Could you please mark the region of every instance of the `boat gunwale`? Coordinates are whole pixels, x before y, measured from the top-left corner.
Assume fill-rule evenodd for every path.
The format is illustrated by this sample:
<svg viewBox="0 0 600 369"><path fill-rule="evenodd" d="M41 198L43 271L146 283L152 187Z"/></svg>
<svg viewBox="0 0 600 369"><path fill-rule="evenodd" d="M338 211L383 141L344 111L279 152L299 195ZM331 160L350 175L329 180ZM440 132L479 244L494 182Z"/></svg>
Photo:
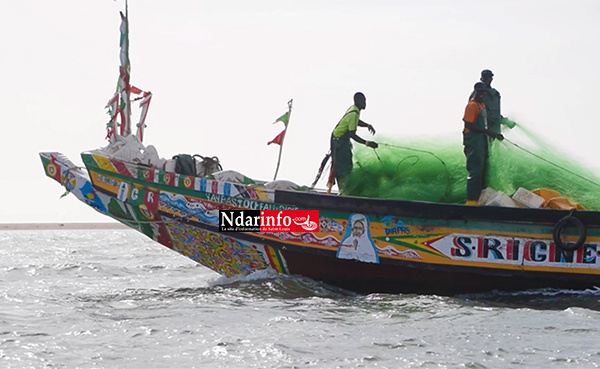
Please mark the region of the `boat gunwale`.
<svg viewBox="0 0 600 369"><path fill-rule="evenodd" d="M580 219L586 227L600 227L600 211L588 210L571 210L540 208L521 208L490 206L478 206L410 200L381 198L371 198L342 195L334 195L312 191L297 191L271 190L264 188L266 192L274 193L274 204L294 206L307 209L318 209L354 213L361 213L373 215L391 215L411 218L474 221L484 221L546 225L552 226L566 216L573 215ZM132 163L85 151L81 154L88 172L92 170L102 172L153 188L166 189L175 189L185 195L204 192L193 189L157 183L111 171L106 170L85 160L84 156L100 155L108 159L136 166L140 169L155 169L165 173L172 173L160 169ZM255 185L241 184L239 185L255 187ZM214 180L218 182L229 183L233 182Z"/></svg>
<svg viewBox="0 0 600 369"><path fill-rule="evenodd" d="M565 216L572 215L578 218L588 227L600 227L600 211L576 211L557 209L535 208L520 208L489 206L478 206L395 199L368 198L349 196L339 196L327 194L277 190L275 190L275 203L302 207L323 209L335 211L381 215L390 215L414 218L474 221L499 221L512 223L539 224L546 224L553 225Z"/></svg>

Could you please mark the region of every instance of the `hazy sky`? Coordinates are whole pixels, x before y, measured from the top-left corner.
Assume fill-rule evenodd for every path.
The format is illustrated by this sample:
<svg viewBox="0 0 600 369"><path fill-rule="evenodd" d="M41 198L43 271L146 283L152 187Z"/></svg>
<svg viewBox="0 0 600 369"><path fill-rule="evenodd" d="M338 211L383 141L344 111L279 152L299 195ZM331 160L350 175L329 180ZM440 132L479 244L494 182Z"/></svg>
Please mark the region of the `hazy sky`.
<svg viewBox="0 0 600 369"><path fill-rule="evenodd" d="M278 178L309 185L328 146L330 132L352 100L353 92L364 91L369 105L360 117L375 126L380 136L406 137L441 132L460 142L461 120L467 98L482 69L489 68L496 74L493 85L502 93L503 114L537 131L550 142L597 168L599 128L600 1L527 1L275 0L271 1L133 0L129 1L132 83L154 93L148 117L145 143L155 145L163 158L182 153L219 156L225 169L234 169L256 179L272 179L279 146L265 146L283 127L270 124L287 109L287 100L294 98L294 108ZM109 221L71 196L59 200L64 189L44 175L38 151L60 151L81 165L80 152L105 145L106 102L112 96L118 76L119 10L125 9L123 0L3 0L0 24L3 43L0 51L2 135L1 153L5 161L0 179L0 222Z"/></svg>

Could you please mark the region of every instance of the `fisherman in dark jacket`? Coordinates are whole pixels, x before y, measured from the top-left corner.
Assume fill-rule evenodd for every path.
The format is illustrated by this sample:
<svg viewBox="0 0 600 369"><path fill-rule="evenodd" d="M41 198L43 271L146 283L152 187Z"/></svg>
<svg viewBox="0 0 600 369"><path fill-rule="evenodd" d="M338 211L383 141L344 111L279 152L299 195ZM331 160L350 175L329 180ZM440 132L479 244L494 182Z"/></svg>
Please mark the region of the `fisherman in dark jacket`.
<svg viewBox="0 0 600 369"><path fill-rule="evenodd" d="M487 113L487 128L496 133L501 133L501 123L503 118L501 114L501 94L494 88L491 85L494 75L490 69L486 69L481 72L481 82L485 84L486 90L483 102L485 105ZM474 90L470 97L471 100L476 95Z"/></svg>
<svg viewBox="0 0 600 369"><path fill-rule="evenodd" d="M485 104L483 102L488 90L486 85L482 82L477 82L474 86L474 95L467 105L465 109L463 120L464 124L463 135L464 153L466 157L466 166L468 173L466 195L466 205L477 205L480 194L484 187L485 172L488 164L488 136L495 139L504 140L503 135L495 132L488 128L487 113Z"/></svg>

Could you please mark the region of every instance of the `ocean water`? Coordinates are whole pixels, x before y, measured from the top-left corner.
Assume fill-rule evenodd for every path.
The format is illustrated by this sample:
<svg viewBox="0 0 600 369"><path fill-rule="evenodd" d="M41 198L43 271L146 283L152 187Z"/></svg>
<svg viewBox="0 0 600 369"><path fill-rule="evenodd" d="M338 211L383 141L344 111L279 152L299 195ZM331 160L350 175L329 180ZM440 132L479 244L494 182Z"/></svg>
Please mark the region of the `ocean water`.
<svg viewBox="0 0 600 369"><path fill-rule="evenodd" d="M511 294L493 293L452 297L378 294L358 295L303 278L260 273L240 279L224 278L131 230L37 230L35 231L0 231L0 368L478 368L600 368L600 291L574 291L542 290Z"/></svg>

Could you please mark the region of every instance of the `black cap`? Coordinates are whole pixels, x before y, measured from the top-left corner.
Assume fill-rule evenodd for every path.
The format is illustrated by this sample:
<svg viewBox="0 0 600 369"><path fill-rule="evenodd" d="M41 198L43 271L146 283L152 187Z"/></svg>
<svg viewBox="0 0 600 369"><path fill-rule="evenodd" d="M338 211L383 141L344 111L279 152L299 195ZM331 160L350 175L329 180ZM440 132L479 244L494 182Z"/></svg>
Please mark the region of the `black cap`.
<svg viewBox="0 0 600 369"><path fill-rule="evenodd" d="M487 90L487 86L482 82L477 82L476 84L475 82L474 89L476 91Z"/></svg>
<svg viewBox="0 0 600 369"><path fill-rule="evenodd" d="M492 71L488 69L486 69L482 71L481 74L482 77L487 76L493 77L494 75Z"/></svg>

